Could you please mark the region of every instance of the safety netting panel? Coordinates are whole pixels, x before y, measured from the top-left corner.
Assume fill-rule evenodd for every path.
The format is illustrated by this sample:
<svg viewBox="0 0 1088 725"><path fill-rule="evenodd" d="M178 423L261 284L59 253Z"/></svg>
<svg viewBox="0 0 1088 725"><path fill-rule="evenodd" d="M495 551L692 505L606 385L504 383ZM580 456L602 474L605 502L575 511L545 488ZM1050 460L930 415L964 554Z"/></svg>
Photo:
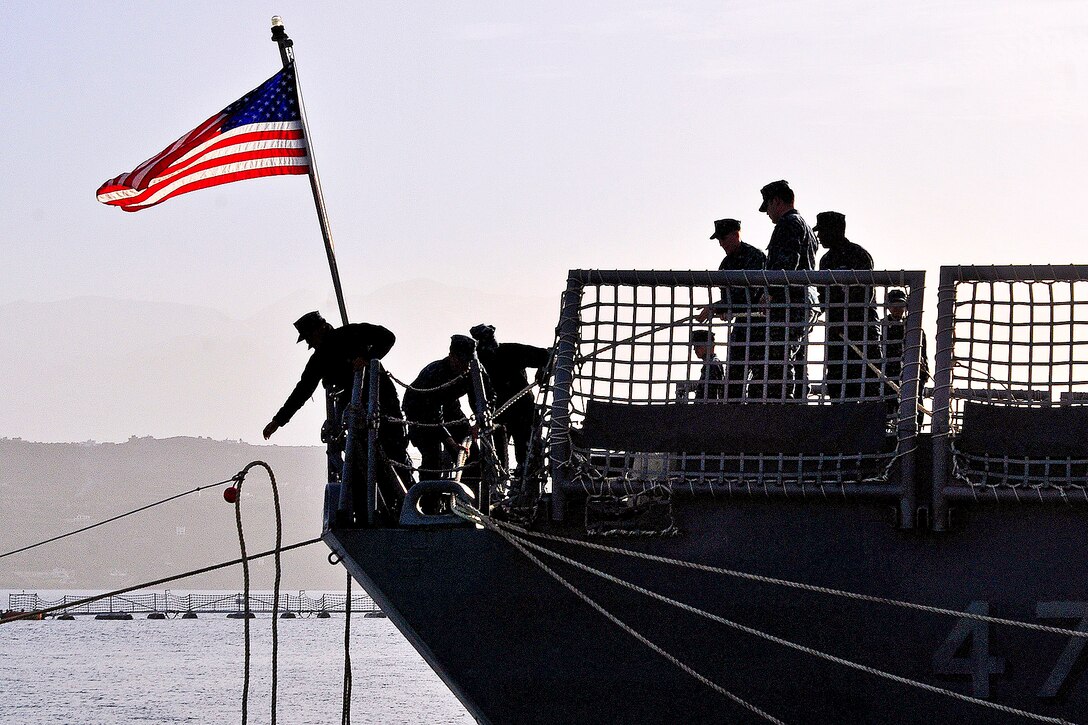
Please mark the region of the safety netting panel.
<svg viewBox="0 0 1088 725"><path fill-rule="evenodd" d="M574 271L571 275L559 331L552 425L553 464L566 465L568 481L596 492L607 485L682 485L697 489L729 488L747 490L886 482L895 458L916 435L921 351L922 272L767 272Z"/></svg>
<svg viewBox="0 0 1088 725"><path fill-rule="evenodd" d="M938 359L940 400L947 396L947 414L935 419L935 434L948 435L952 458L952 485L968 485L978 493L1032 495L1048 490L1088 497L1088 389L1088 267L1019 266L1015 267L959 267L942 269Z"/></svg>

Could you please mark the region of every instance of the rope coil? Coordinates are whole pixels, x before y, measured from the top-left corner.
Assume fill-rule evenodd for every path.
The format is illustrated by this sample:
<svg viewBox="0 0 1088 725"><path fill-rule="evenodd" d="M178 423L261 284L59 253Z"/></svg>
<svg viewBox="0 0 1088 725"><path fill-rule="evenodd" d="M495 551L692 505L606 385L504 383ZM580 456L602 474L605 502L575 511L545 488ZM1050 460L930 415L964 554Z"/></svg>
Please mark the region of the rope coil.
<svg viewBox="0 0 1088 725"><path fill-rule="evenodd" d="M251 642L249 617L250 587L250 574L241 516L241 487L250 469L259 466L267 472L273 493L274 508L276 517L276 544L273 550L275 571L272 617L271 688L271 725L275 725L277 718L278 661L278 613L281 578L282 520L277 483L271 467L263 461L253 461L245 466L233 479L237 493L234 497L235 518L239 540L243 570L244 670L241 716L242 725L247 724L250 677L250 650Z"/></svg>

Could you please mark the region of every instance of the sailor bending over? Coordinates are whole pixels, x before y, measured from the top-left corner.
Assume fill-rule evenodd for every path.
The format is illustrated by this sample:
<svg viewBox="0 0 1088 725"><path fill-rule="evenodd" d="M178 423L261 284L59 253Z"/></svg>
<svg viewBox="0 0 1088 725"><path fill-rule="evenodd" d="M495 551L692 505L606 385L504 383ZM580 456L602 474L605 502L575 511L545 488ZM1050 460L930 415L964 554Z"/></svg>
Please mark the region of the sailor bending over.
<svg viewBox="0 0 1088 725"><path fill-rule="evenodd" d="M538 383L544 373L551 353L549 349L518 343L498 343L495 337L495 326L480 324L471 328L470 334L477 342L477 356L492 385L497 406L504 405L528 386L527 367L537 370ZM530 391L517 399L502 413L495 418L495 422L503 427L504 431L500 438L509 437L513 442L518 469L523 469L531 457L538 465L543 461L540 454L542 446L539 436L534 434L534 397ZM505 450L505 440L498 443L499 450Z"/></svg>
<svg viewBox="0 0 1088 725"><path fill-rule="evenodd" d="M463 442L470 436L471 428L459 401L464 395L474 400L474 392L467 373L475 350L475 341L465 335L452 335L448 356L424 366L405 393L404 402L405 416L409 423L409 439L421 456L420 481L451 477L452 462L457 460L463 449ZM447 460L442 459L444 448L448 453Z"/></svg>
<svg viewBox="0 0 1088 725"><path fill-rule="evenodd" d="M293 324L299 333L297 342L305 341L313 351L296 386L280 409L263 429L263 438L268 439L281 427L286 424L314 393L320 382L333 397L337 414L333 424L339 426L341 415L350 401L355 372L365 370L369 360L384 358L396 341L395 335L382 325L355 323L335 328L316 311L304 315ZM410 473L405 469L392 470L391 465L379 465L379 491L387 513L395 518L407 487L411 485ZM407 465L407 440L403 424L383 420L379 428L379 440L385 460ZM379 404L383 418L402 419L400 401L391 378L384 370L379 379ZM368 400L369 378L364 374L362 400ZM357 455L356 461L366 460ZM355 476L356 482L363 479Z"/></svg>

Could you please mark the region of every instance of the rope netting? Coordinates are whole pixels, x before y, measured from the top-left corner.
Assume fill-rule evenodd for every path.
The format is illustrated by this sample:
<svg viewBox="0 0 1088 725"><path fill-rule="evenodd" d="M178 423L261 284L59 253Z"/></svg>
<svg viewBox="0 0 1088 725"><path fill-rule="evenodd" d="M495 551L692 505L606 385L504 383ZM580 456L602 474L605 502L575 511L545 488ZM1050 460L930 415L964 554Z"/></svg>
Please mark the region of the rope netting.
<svg viewBox="0 0 1088 725"><path fill-rule="evenodd" d="M918 386L922 357L921 315L923 274L919 272L624 272L574 271L571 276L559 329L556 380L558 404L550 409L550 445L571 482L595 493L607 485L655 486L664 483L707 490L886 482L896 457L912 448L918 425Z"/></svg>
<svg viewBox="0 0 1088 725"><path fill-rule="evenodd" d="M948 330L937 351L941 397L947 396L947 414L935 422L935 433L949 436L952 482L981 494L1034 497L1046 491L1088 499L1088 447L1080 443L1088 415L1088 267L1033 267L945 268L942 272L939 330Z"/></svg>

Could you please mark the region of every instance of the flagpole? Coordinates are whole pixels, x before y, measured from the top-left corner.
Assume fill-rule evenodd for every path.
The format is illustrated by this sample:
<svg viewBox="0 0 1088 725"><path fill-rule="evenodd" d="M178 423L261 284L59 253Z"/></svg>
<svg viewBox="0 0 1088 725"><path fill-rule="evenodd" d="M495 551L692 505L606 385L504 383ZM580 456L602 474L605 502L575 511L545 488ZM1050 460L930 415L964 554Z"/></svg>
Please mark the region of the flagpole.
<svg viewBox="0 0 1088 725"><path fill-rule="evenodd" d="M334 251L331 233L311 141L302 95L301 87L296 66L295 73L295 83L299 102L301 121L309 158L308 174L327 256L342 323L348 325L348 318ZM272 40L278 44L282 63L285 69L295 63L293 42L287 35L280 16L273 16L271 23Z"/></svg>

